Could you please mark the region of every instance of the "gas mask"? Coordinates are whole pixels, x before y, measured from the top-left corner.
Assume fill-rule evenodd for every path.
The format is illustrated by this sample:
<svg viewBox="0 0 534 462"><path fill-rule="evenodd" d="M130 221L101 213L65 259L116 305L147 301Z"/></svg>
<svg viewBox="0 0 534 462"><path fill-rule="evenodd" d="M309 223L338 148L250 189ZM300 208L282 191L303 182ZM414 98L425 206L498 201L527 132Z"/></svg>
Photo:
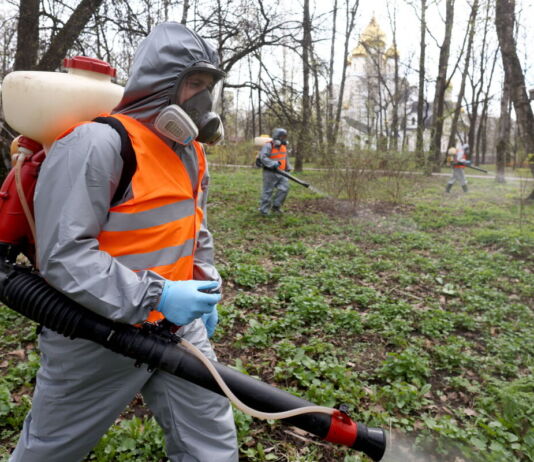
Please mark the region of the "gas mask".
<svg viewBox="0 0 534 462"><path fill-rule="evenodd" d="M212 112L213 102L210 90L205 89L183 102L180 106L176 104L172 104L164 108L157 117L154 124L156 129L163 135L170 139L183 145L189 144L194 140L208 144L215 144L221 141L224 137L224 131L222 122L218 114Z"/></svg>
<svg viewBox="0 0 534 462"><path fill-rule="evenodd" d="M283 145L287 145L287 132L285 129L281 128L275 128L272 133L272 135L273 143L274 147L278 148Z"/></svg>
<svg viewBox="0 0 534 462"><path fill-rule="evenodd" d="M283 140L277 139L276 138L273 142L274 146L278 148L279 147L283 145L287 145L287 139L281 139Z"/></svg>

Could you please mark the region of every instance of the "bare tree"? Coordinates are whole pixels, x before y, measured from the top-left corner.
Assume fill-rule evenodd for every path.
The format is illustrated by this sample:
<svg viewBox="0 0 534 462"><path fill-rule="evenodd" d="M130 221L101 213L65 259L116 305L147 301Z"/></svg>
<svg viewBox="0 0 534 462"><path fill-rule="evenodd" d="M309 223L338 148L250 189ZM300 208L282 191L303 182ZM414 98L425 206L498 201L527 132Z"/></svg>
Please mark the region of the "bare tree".
<svg viewBox="0 0 534 462"><path fill-rule="evenodd" d="M350 37L354 29L356 15L359 5L359 0L349 0L345 0L346 18L344 49L342 57L343 61L342 71L335 117L334 126L332 133L332 137L329 141L329 146L334 146L336 143L340 124L342 104L346 79L348 48L350 40Z"/></svg>
<svg viewBox="0 0 534 462"><path fill-rule="evenodd" d="M421 0L420 38L419 72L418 85L417 118L416 149L416 159L418 163L423 164L424 158L424 139L425 119L424 115L425 109L425 65L426 43L426 18L427 4L426 0Z"/></svg>
<svg viewBox="0 0 534 462"><path fill-rule="evenodd" d="M453 115L448 144L448 148L452 147L456 144L456 140L458 128L458 123L462 107L462 102L464 95L467 77L471 59L471 55L476 27L476 22L478 11L478 0L474 0L472 6L467 28L468 38L466 49L465 58L464 69L462 73L460 88L458 95L457 103ZM472 144L470 149L473 149Z"/></svg>
<svg viewBox="0 0 534 462"><path fill-rule="evenodd" d="M468 140L469 144L475 146L476 149L475 154L475 162L477 165L480 161L479 156L481 156L482 162L485 162L487 143L487 125L489 109L489 103L493 98L491 94L491 88L497 60L498 52L498 47L493 54L491 69L488 74L488 78L484 92L482 95L482 110L479 123L476 132L476 139L474 136L476 125L472 129L471 124L469 128ZM482 87L482 81L481 83L481 89Z"/></svg>
<svg viewBox="0 0 534 462"><path fill-rule="evenodd" d="M445 91L447 87L447 73L454 16L454 8L455 0L446 0L445 35L441 47L440 52L437 81L436 80L435 93L433 107L433 115L431 135L431 148L425 170L428 175L434 170L438 172L440 168L441 148L441 141L443 132L444 114L444 103Z"/></svg>
<svg viewBox="0 0 534 462"><path fill-rule="evenodd" d="M531 107L526 89L525 80L521 64L517 55L516 44L514 36L515 14L515 0L496 0L496 13L495 18L497 34L501 51L506 83L509 85L510 93L517 119L517 126L522 143L527 154L534 153L534 115ZM534 189L527 198L534 201Z"/></svg>
<svg viewBox="0 0 534 462"><path fill-rule="evenodd" d="M399 77L399 56L397 46L397 18L396 3L393 12L390 11L388 3L388 15L390 24L392 31L392 42L394 66L394 86L392 102L392 111L391 132L389 148L395 151L398 150L399 126L399 113L400 97L401 93L400 89L401 83Z"/></svg>
<svg viewBox="0 0 534 462"><path fill-rule="evenodd" d="M314 84L313 101L315 108L314 138L316 141L316 151L318 154L320 159L323 159L325 150L324 147L323 113L323 106L321 103L320 81L323 68L320 58L315 54L312 41L312 46L311 50L313 57L311 69L313 74Z"/></svg>
<svg viewBox="0 0 534 462"><path fill-rule="evenodd" d="M482 20L482 30L478 29L475 34L473 48L477 52L472 54L471 64L467 69L467 77L470 87L470 102L464 94L464 102L468 119L468 128L467 141L474 155L475 164L485 161L486 149L486 133L489 105L492 98L492 85L498 54L498 46L493 50L490 29L494 20L492 13L493 2L485 0L484 14ZM480 44L476 41L480 36Z"/></svg>
<svg viewBox="0 0 534 462"><path fill-rule="evenodd" d="M337 4L337 0L334 0L332 15L332 28L331 41L329 65L327 89L327 99L328 97L326 116L326 137L327 141L331 146L334 139L333 132L334 123L333 118L334 96L334 85L333 78L335 54L336 31L337 15L338 8ZM330 150L327 150L327 156L330 156Z"/></svg>
<svg viewBox="0 0 534 462"><path fill-rule="evenodd" d="M12 17L0 15L0 51L1 57L0 72L0 76L4 76L13 66L13 58L16 54L16 45L17 25Z"/></svg>
<svg viewBox="0 0 534 462"><path fill-rule="evenodd" d="M310 66L310 50L312 45L310 13L309 8L309 0L304 0L303 9L303 20L302 25L303 31L303 35L301 43L302 48L303 82L301 124L299 131L297 145L295 164L295 171L302 171L304 156L309 148L309 128L307 124L311 114L311 110L309 90Z"/></svg>
<svg viewBox="0 0 534 462"><path fill-rule="evenodd" d="M37 70L52 71L59 67L68 50L72 47L74 42L78 37L91 17L99 8L104 0L82 0L78 5L62 28L53 36L48 47L36 66Z"/></svg>

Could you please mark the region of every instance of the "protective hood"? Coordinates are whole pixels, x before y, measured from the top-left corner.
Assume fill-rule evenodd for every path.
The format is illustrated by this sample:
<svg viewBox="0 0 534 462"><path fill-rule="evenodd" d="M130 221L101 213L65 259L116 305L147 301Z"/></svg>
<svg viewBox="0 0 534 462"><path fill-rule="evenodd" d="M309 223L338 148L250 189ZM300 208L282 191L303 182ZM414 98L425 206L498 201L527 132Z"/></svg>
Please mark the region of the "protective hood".
<svg viewBox="0 0 534 462"><path fill-rule="evenodd" d="M224 73L218 69L219 61L215 50L203 39L194 32L183 25L175 22L168 22L157 25L152 31L140 44L134 58L129 78L127 82L122 100L113 111L131 116L154 130L153 123L161 110L174 102L177 85L185 75L201 67L203 71L212 72L217 80L223 77Z"/></svg>

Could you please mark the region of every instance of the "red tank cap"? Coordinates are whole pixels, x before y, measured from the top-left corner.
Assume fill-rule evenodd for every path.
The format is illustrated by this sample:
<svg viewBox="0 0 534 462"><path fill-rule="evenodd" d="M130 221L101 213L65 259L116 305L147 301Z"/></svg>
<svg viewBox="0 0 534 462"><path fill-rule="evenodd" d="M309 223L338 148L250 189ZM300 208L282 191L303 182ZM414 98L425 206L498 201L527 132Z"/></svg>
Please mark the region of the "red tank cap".
<svg viewBox="0 0 534 462"><path fill-rule="evenodd" d="M104 61L94 58L83 56L76 56L72 58L64 58L63 63L63 68L70 68L86 70L107 75L112 77L116 77L116 68L114 68L108 63Z"/></svg>
<svg viewBox="0 0 534 462"><path fill-rule="evenodd" d="M27 149L35 153L36 152L42 149L42 145L38 142L30 138L24 136L20 136L17 141L18 145Z"/></svg>

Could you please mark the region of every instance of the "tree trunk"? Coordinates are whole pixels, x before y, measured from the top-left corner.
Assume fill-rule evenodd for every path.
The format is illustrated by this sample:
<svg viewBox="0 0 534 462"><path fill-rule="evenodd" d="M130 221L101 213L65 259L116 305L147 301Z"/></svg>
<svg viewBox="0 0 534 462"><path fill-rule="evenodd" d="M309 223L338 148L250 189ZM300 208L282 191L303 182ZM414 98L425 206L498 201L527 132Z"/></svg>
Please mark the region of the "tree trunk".
<svg viewBox="0 0 534 462"><path fill-rule="evenodd" d="M474 0L471 8L471 12L468 25L468 40L465 59L464 68L461 78L461 83L457 101L451 125L450 137L448 144L448 148L452 147L456 145L456 139L458 128L458 123L462 107L462 101L464 97L466 81L469 69L476 25L476 21L478 10L478 0ZM470 143L471 152L473 152L474 146Z"/></svg>
<svg viewBox="0 0 534 462"><path fill-rule="evenodd" d="M37 57L39 42L39 0L21 0L19 7L19 15L17 31L17 45L14 66L14 70L31 70L35 68L37 61Z"/></svg>
<svg viewBox="0 0 534 462"><path fill-rule="evenodd" d="M444 117L444 100L447 83L447 72L454 15L454 6L455 0L446 0L445 35L440 52L438 72L433 106L432 110L433 118L433 122L431 134L431 147L427 164L425 169L427 174L440 170L441 146L441 140L443 131Z"/></svg>
<svg viewBox="0 0 534 462"><path fill-rule="evenodd" d="M310 119L310 100L309 89L310 67L310 58L309 53L311 46L311 25L309 7L309 0L304 0L303 13L303 27L302 50L303 74L303 87L302 104L300 128L298 138L297 149L295 163L295 171L300 172L303 167L304 157L309 148L309 129L308 122Z"/></svg>
<svg viewBox="0 0 534 462"><path fill-rule="evenodd" d="M393 111L391 124L392 130L390 148L394 151L398 151L399 127L399 113L400 91L399 66L399 57L397 51L397 32L396 9L394 12L394 17L392 23L392 45L394 49L394 92L392 108Z"/></svg>
<svg viewBox="0 0 534 462"><path fill-rule="evenodd" d="M342 72L337 105L331 144L334 145L336 142L338 134L341 116L341 111L343 103L344 90L346 79L347 60L348 50L348 46L355 23L355 18L359 4L359 0L355 0L351 7L349 4L350 0L346 0L346 5L347 21L345 31L345 35Z"/></svg>
<svg viewBox="0 0 534 462"><path fill-rule="evenodd" d="M187 23L188 12L190 7L190 3L189 0L184 0L183 5L183 9L182 13L181 24L186 25Z"/></svg>
<svg viewBox="0 0 534 462"><path fill-rule="evenodd" d="M505 80L503 87L500 110L500 118L498 124L498 136L496 146L496 164L497 170L495 179L499 183L505 183L505 170L506 160L508 156L511 124L510 111L510 91L508 83Z"/></svg>
<svg viewBox="0 0 534 462"><path fill-rule="evenodd" d="M326 122L326 134L327 144L332 148L334 143L333 138L333 117L334 95L333 89L334 85L333 78L335 51L336 28L337 16L337 0L334 0L333 10L332 29L330 56L328 75L327 93L328 103L327 101ZM332 149L326 149L326 155L329 156L333 153Z"/></svg>
<svg viewBox="0 0 534 462"><path fill-rule="evenodd" d="M505 79L510 89L510 97L512 101L516 115L518 131L526 154L534 154L534 116L526 89L524 74L517 54L514 36L515 10L515 0L496 0L496 13L495 18L497 32L505 76ZM534 189L527 198L534 201Z"/></svg>
<svg viewBox="0 0 534 462"><path fill-rule="evenodd" d="M471 134L470 132L469 144L475 144L478 151L478 147L481 146L481 142L483 130L483 121L487 120L487 116L489 107L489 102L491 98L491 89L493 80L494 72L495 71L498 53L498 48L494 54L492 62L491 72L490 72L483 98L483 104L481 113L479 127L476 133L476 142L474 137L475 133L472 134L473 138L471 138Z"/></svg>
<svg viewBox="0 0 534 462"><path fill-rule="evenodd" d="M319 87L319 73L318 69L319 65L317 60L313 67L315 103L316 121L315 134L315 138L317 141L317 152L319 156L321 163L324 159L325 148L324 150L323 122L321 103L321 93Z"/></svg>
<svg viewBox="0 0 534 462"><path fill-rule="evenodd" d="M424 118L425 100L425 64L426 42L426 11L427 7L426 0L421 0L420 50L419 63L418 101L417 104L417 123L416 146L416 162L421 165L424 163L424 136L425 122Z"/></svg>

